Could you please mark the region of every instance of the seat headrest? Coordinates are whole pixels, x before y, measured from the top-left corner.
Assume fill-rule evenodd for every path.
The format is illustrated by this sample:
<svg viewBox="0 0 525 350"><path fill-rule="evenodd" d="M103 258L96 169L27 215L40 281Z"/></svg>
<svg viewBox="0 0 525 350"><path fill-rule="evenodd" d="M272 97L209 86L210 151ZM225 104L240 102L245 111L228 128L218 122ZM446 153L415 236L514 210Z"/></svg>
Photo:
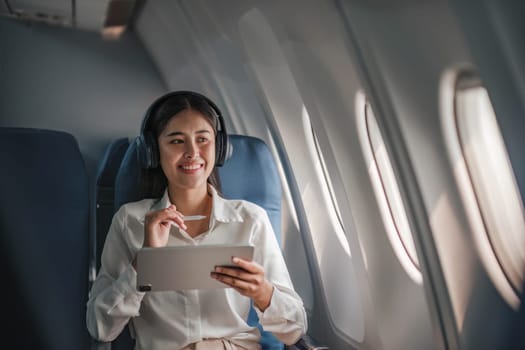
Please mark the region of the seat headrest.
<svg viewBox="0 0 525 350"><path fill-rule="evenodd" d="M114 198L115 212L124 204L142 199L140 195L140 176L141 166L138 157L137 142L136 141L130 143L121 163L115 179L115 196Z"/></svg>
<svg viewBox="0 0 525 350"><path fill-rule="evenodd" d="M271 222L278 240L280 243L281 231L281 185L276 163L268 147L264 141L255 137L239 135L230 135L230 141L233 147L232 157L219 170L219 175L221 180L222 192L225 198L234 199L242 199L250 201L257 204L266 210Z"/></svg>
<svg viewBox="0 0 525 350"><path fill-rule="evenodd" d="M96 172L96 184L99 186L113 186L117 174L122 160L128 148L129 144L128 138L120 138L110 143L106 149L100 162Z"/></svg>

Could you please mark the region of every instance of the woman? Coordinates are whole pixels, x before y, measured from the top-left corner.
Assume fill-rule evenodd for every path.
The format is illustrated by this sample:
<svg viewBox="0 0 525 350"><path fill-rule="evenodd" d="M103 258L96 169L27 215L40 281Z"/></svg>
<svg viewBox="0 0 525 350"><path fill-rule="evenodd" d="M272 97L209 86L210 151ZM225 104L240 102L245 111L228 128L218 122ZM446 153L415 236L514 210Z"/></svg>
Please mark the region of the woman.
<svg viewBox="0 0 525 350"><path fill-rule="evenodd" d="M271 332L285 344L294 344L306 331L306 316L301 299L294 291L284 260L265 211L255 204L240 200L227 200L218 195L218 181L215 166L223 164L228 152L227 137L222 118L216 105L205 96L192 92L182 91L166 94L152 104L143 121L138 145L141 162L145 170L142 185L151 198L123 205L115 215L108 233L102 255L101 268L91 291L87 307L87 327L92 336L100 341L111 341L117 337L130 320L136 343L136 349L193 349L197 348L258 349L260 335L257 327L250 327L246 322L252 303L264 330ZM144 293L136 290L135 255L140 248L199 244L252 244L255 248L253 262L234 257L231 262L239 268L218 267L209 276L233 288ZM204 215L204 220L185 221L183 216Z"/></svg>

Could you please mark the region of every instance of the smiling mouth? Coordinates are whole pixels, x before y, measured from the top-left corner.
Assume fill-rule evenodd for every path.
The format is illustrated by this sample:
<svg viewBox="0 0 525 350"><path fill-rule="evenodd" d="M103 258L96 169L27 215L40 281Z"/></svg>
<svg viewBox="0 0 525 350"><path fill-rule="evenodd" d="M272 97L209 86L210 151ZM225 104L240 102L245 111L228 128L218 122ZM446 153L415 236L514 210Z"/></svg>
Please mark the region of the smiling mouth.
<svg viewBox="0 0 525 350"><path fill-rule="evenodd" d="M205 165L201 164L192 164L188 165L183 165L179 166L182 170L187 171L192 171L197 170L203 167Z"/></svg>

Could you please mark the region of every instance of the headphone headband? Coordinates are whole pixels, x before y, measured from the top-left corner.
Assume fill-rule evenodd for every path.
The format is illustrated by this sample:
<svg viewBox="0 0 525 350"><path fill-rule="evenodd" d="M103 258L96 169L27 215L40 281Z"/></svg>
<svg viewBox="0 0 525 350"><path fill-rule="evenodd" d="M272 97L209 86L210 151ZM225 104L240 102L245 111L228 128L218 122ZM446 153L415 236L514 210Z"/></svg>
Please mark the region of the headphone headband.
<svg viewBox="0 0 525 350"><path fill-rule="evenodd" d="M192 91L183 90L170 92L156 99L147 110L141 125L140 135L137 139L137 144L139 160L143 168L148 169L157 168L159 165L159 151L156 138L151 128L151 126L158 110L165 102L172 98L177 96L186 97L193 97L205 101L211 108L214 114L216 134L215 142L216 148L216 157L215 166L219 167L223 165L225 160L231 155L231 147L229 143L224 121L221 111L216 104L207 97L199 93Z"/></svg>
<svg viewBox="0 0 525 350"><path fill-rule="evenodd" d="M180 91L173 91L159 97L151 104L146 113L141 126L141 134L145 131L150 131L150 121L157 110L168 100L173 97L178 96L190 96L202 99L211 107L215 114L216 119L220 122L215 125L218 131L220 126L221 130L225 130L224 125L222 114L220 110L216 104L212 100L205 96L199 93L192 91L182 90Z"/></svg>

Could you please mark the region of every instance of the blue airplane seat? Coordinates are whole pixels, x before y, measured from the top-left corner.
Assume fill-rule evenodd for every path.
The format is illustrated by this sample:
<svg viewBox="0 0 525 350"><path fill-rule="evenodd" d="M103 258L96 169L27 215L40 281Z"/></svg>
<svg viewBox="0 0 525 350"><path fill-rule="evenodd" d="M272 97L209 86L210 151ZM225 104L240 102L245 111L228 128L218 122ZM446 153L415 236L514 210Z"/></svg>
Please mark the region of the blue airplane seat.
<svg viewBox="0 0 525 350"><path fill-rule="evenodd" d="M96 270L98 271L100 267L101 254L107 232L108 232L114 212L115 182L118 171L122 160L129 146L129 139L126 137L122 137L108 144L102 157L98 164L95 181L96 181L95 203L96 207L95 214L96 240Z"/></svg>
<svg viewBox="0 0 525 350"><path fill-rule="evenodd" d="M73 136L65 132L39 129L0 127L0 197L0 264L4 278L1 289L2 311L0 316L5 339L13 349L35 349L52 350L89 349L90 339L85 323L85 306L88 298L89 240L89 184L85 164L76 140Z"/></svg>
<svg viewBox="0 0 525 350"><path fill-rule="evenodd" d="M251 201L266 209L279 242L281 233L281 185L275 162L266 144L260 139L254 137L237 135L229 135L230 141L233 147L233 152L231 156L219 170L219 174L221 181L223 197L234 199L243 199ZM141 199L138 185L140 173L140 168L137 157L136 144L132 142L125 155L115 181L115 210L125 203ZM284 349L284 345L275 338L271 333L262 332L261 346L266 350ZM131 349L132 343L129 338L128 327L126 327L126 334L119 336L115 342L128 344L121 349ZM259 326L256 312L252 309L249 316L249 324Z"/></svg>

